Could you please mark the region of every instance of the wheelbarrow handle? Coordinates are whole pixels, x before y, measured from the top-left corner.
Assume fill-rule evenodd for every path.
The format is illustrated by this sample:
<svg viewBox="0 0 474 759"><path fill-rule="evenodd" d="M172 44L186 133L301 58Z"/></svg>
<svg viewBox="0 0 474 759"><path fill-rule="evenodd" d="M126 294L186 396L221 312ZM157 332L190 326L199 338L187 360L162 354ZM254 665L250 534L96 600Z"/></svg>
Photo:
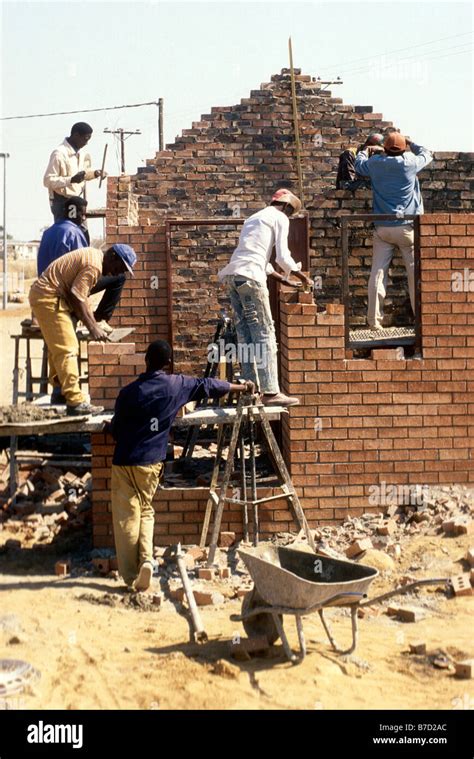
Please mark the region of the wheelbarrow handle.
<svg viewBox="0 0 474 759"><path fill-rule="evenodd" d="M437 585L446 584L449 582L449 578L433 578L429 579L421 580L413 582L386 593L367 600L359 606L369 606L387 599L396 595L403 594L419 586L428 585Z"/></svg>

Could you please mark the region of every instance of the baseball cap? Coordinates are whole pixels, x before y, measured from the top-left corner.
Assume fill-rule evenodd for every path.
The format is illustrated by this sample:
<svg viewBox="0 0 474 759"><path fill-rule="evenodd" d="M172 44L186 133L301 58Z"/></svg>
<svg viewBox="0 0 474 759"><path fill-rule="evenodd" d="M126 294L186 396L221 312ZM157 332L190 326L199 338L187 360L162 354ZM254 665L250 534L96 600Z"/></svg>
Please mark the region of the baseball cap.
<svg viewBox="0 0 474 759"><path fill-rule="evenodd" d="M384 147L385 151L394 155L398 155L403 153L407 149L407 145L406 140L404 136L397 132L392 132L387 135L384 141Z"/></svg>
<svg viewBox="0 0 474 759"><path fill-rule="evenodd" d="M133 275L133 267L137 261L137 257L134 249L130 246L123 244L115 244L111 246L115 253L122 259L126 266L129 272Z"/></svg>

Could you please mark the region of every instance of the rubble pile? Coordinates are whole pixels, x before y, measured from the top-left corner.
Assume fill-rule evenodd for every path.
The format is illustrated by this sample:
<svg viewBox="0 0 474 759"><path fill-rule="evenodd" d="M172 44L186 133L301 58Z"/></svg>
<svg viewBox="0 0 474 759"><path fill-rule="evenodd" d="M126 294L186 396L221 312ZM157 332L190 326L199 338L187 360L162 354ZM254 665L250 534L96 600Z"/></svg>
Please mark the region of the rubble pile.
<svg viewBox="0 0 474 759"><path fill-rule="evenodd" d="M9 495L8 464L5 464L3 471L0 475L0 530L12 536L3 541L1 551L17 548L32 548L38 545L45 546L52 543L59 534L80 528L92 520L90 493L92 489L92 476L90 472L80 474L73 471L66 471L48 464L40 466L20 468L18 475L19 485L13 497Z"/></svg>
<svg viewBox="0 0 474 759"><path fill-rule="evenodd" d="M400 556L403 544L411 537L417 535L441 535L454 536L464 534L474 534L474 492L463 486L435 487L423 491L423 496L420 503L410 506L392 504L387 507L384 513L366 513L358 517L349 517L343 524L318 528L313 533L318 552L338 558L358 559L368 550L372 548L384 551L396 559ZM306 543L306 537L302 531L297 535L290 533L276 533L272 541L279 545L286 546L296 543Z"/></svg>

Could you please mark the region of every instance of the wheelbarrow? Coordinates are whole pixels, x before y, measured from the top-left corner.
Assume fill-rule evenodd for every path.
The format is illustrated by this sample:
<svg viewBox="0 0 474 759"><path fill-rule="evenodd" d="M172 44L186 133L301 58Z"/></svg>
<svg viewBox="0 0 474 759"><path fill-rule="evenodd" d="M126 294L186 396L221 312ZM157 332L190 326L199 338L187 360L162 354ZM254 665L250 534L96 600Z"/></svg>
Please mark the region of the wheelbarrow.
<svg viewBox="0 0 474 759"><path fill-rule="evenodd" d="M332 647L338 654L351 654L356 649L358 637L358 621L357 612L361 605L368 605L409 590L418 585L447 582L446 578L418 581L384 594L362 604L367 597L368 588L379 573L376 569L365 565L327 557L307 551L265 545L238 551L254 582L254 588L243 598L240 616L236 614L230 616L232 621L242 622L248 637L266 636L270 645L281 638L286 656L293 663L299 663L306 656L306 646L301 618L317 611ZM352 640L350 647L344 650L339 648L332 635L324 615L325 607L349 607L351 612ZM283 626L283 615L291 615L295 617L300 649L299 657L292 653Z"/></svg>
<svg viewBox="0 0 474 759"><path fill-rule="evenodd" d="M303 659L306 653L306 648L302 622L302 617L317 611L332 647L339 653L351 654L357 646L357 609L360 602L367 597L367 589L378 574L377 569L296 549L271 546L260 546L256 548L238 551L254 582L254 589L243 598L241 614L231 616L232 621L241 621L248 636L266 635L270 644L281 638L287 658L294 663ZM337 645L325 619L323 609L331 606L348 606L351 610L352 632L352 645L346 650L341 650ZM300 657L292 654L283 625L284 614L295 616L300 649Z"/></svg>

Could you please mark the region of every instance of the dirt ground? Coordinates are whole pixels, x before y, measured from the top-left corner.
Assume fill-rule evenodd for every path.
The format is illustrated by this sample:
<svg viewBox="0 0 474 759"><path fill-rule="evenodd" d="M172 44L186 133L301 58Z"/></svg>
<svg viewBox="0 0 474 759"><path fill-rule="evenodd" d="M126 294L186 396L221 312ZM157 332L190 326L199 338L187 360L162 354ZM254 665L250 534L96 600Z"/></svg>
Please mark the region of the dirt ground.
<svg viewBox="0 0 474 759"><path fill-rule="evenodd" d="M397 603L422 605L427 612L426 618L416 623L401 623L383 613L359 619L359 645L353 656L339 656L332 651L316 614L303 621L309 653L303 663L294 666L285 660L280 641L265 655L244 663L230 659L229 642L244 629L228 617L240 611L240 600L228 601L220 607L204 607L200 610L210 641L202 646L190 642L186 611L167 599L158 612L143 611L123 605L124 593L118 580L93 576L58 578L51 573L56 557L30 559L22 550L23 564L7 554L1 556L0 658L25 659L41 672L41 678L20 698L16 708L39 709L372 709L445 709L474 708L473 680L458 680L449 671L433 667L433 653L441 651L457 660L473 656L472 613L474 597L448 598L440 588L426 586L414 594L397 598ZM414 574L416 578L450 576L466 569L462 559L473 538L466 535L453 538L419 536L408 543L396 568L380 575L370 587L370 597L393 588L404 573ZM345 609L327 612L336 638L343 645L350 640L350 620ZM408 654L408 643L421 639L427 642L427 656ZM118 600L115 606L94 603L80 596L93 594L100 602L108 592ZM286 617L286 628L294 649L297 643L293 619ZM0 533L0 546L7 537Z"/></svg>

